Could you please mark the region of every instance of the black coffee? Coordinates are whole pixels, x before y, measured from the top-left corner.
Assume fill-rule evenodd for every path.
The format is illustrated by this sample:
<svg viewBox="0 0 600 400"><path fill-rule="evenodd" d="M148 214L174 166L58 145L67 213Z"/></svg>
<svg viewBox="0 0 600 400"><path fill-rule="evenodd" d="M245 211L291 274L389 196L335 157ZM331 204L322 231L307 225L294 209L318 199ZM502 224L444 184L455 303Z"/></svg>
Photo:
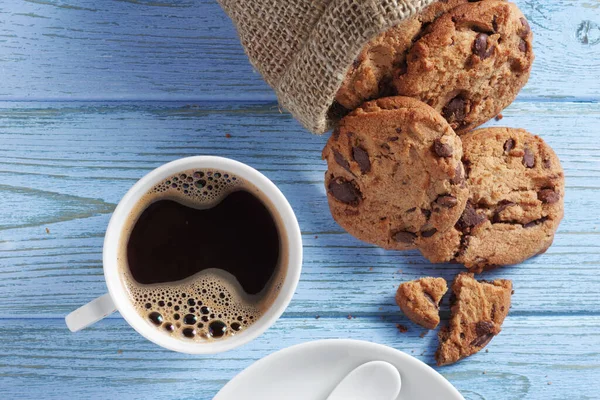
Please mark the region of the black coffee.
<svg viewBox="0 0 600 400"><path fill-rule="evenodd" d="M223 338L237 333L257 320L272 303L282 282L287 258L282 225L272 206L253 185L228 173L211 170L184 171L163 181L146 194L132 213L129 224L124 231L120 257L121 270L129 293L139 312L148 322L167 334L196 340Z"/></svg>

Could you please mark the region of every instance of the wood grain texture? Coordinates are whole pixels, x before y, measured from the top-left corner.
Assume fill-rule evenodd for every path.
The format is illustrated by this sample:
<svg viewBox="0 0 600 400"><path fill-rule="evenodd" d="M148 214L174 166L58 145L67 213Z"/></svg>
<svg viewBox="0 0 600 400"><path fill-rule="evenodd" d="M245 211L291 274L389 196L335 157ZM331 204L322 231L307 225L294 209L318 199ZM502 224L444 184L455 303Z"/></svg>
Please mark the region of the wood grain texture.
<svg viewBox="0 0 600 400"><path fill-rule="evenodd" d="M274 99L273 93L252 68L243 52L231 23L214 0L140 0L100 2L92 0L24 0L0 2L0 70L3 81L0 85L0 99L83 99L88 100L157 99L161 100L212 99ZM531 81L521 94L521 98L552 98L597 99L600 94L600 58L600 11L597 1L550 0L544 1L516 0L529 19L535 34L535 50L537 57Z"/></svg>
<svg viewBox="0 0 600 400"><path fill-rule="evenodd" d="M63 399L67 398L104 399L184 399L209 400L230 379L254 361L278 349L311 340L343 337L385 343L432 365L436 341L433 331L421 338L421 330L400 318L359 317L353 318L284 318L257 340L235 351L212 356L191 356L167 351L143 339L121 319L105 320L75 335L65 329L62 320L45 319L42 326L34 319L4 321L0 328L0 385L5 399ZM578 330L571 329L575 317L537 317L534 324L529 317L508 316L502 331L487 347L489 352L481 352L455 365L437 369L454 384L467 400L496 399L508 400L537 399L559 399L580 400L597 398L597 380L600 367L600 316L576 318ZM408 333L401 333L395 328L395 323L405 323L409 328ZM20 340L15 341L15 332Z"/></svg>
<svg viewBox="0 0 600 400"><path fill-rule="evenodd" d="M303 234L305 253L302 281L288 311L289 315L378 315L398 312L392 297L399 282L424 275L440 275L450 279L462 266L430 264L415 251L406 253L385 251L358 241L342 231L330 216L322 182L326 167L319 154L327 138L302 133L302 129L288 114L281 114L273 103L239 104L226 103L189 105L173 103L90 104L68 103L4 103L0 115L0 186L6 206L0 212L0 287L10 300L0 303L0 317L20 314L60 316L106 291L101 266L102 237L112 209L132 184L151 169L176 158L202 154L219 155L238 159L262 171L280 187L297 213ZM520 265L491 272L487 276L515 279L514 311L516 315L571 312L576 313L596 312L599 278L595 272L600 264L600 251L598 218L594 211L600 209L600 155L597 139L597 125L600 118L600 105L573 103L521 103L506 109L503 121L489 124L524 127L543 136L556 150L566 171L567 180L566 217L560 227L555 243L546 254ZM24 297L21 293L36 293L35 298Z"/></svg>

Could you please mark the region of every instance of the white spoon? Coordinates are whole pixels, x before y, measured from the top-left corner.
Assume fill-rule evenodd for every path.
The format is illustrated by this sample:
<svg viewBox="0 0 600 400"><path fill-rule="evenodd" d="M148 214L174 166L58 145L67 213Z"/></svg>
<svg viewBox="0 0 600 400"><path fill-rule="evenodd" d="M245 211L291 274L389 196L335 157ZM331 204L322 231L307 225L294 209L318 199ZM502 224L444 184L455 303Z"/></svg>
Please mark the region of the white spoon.
<svg viewBox="0 0 600 400"><path fill-rule="evenodd" d="M373 361L364 364L351 371L336 387L326 400L395 400L400 392L401 386L401 378L397 369L389 363L382 361Z"/></svg>

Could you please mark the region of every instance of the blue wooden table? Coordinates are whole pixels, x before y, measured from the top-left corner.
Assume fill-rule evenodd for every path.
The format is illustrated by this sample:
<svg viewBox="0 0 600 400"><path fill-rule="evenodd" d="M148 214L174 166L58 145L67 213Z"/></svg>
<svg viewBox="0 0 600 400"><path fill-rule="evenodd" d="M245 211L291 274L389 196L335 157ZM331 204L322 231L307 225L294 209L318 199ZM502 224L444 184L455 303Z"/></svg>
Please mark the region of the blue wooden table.
<svg viewBox="0 0 600 400"><path fill-rule="evenodd" d="M327 338L366 339L398 348L432 365L436 343L435 332L424 332L401 315L392 298L398 283L428 274L452 279L462 266L430 264L416 252L388 252L360 242L340 230L329 214L322 181L325 165L319 155L327 137L312 136L277 106L274 95L248 63L230 22L213 0L0 0L0 331L0 399L80 399L210 399L232 377L258 359L278 349L309 340ZM140 337L117 314L80 333L70 334L62 320L68 312L106 291L101 262L103 233L115 204L134 182L155 167L174 159L198 154L224 155L249 164L271 177L289 199L298 216L303 235L305 259L301 281L289 309L268 333L240 349L215 356L188 356L163 350ZM455 365L438 369L469 399L600 399L600 0L517 0L534 29L536 60L531 80L501 121L488 124L522 127L543 136L557 151L567 176L566 215L550 251L523 264L486 273L486 279L503 277L514 281L513 307L500 335L483 352ZM408 326L406 334L396 330L396 323Z"/></svg>

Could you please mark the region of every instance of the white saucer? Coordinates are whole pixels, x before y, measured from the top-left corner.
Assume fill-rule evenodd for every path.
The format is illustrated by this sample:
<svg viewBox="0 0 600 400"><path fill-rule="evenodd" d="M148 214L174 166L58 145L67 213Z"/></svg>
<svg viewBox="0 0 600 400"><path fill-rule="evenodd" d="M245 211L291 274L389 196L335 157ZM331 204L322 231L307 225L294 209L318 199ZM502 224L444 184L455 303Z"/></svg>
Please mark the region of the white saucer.
<svg viewBox="0 0 600 400"><path fill-rule="evenodd" d="M272 354L256 362L239 374L222 389L213 400L297 400L323 400L348 373L363 363L378 360L386 361L394 365L400 373L402 380L402 388L397 400L464 400L457 390L443 377L433 369L415 358L395 349L382 345L364 341L341 339L339 340L319 340L290 347Z"/></svg>

